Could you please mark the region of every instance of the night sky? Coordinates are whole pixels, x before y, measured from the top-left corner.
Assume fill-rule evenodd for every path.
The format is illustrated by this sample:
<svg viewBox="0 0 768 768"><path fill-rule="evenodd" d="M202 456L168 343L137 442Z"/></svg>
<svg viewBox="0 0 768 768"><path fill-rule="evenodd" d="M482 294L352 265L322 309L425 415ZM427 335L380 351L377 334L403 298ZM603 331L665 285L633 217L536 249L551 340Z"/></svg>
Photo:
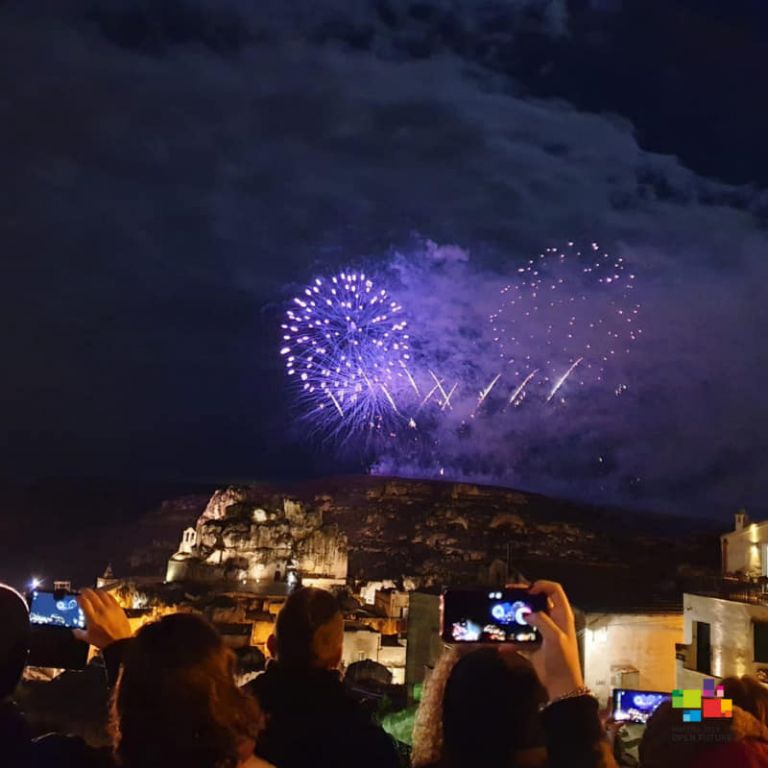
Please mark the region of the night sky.
<svg viewBox="0 0 768 768"><path fill-rule="evenodd" d="M288 298L312 276L357 263L390 269L399 263L444 287L440 298L469 317L483 299L473 300L544 246L593 237L630 259L643 276L647 336L632 360L633 394L626 405L580 410L565 429L529 424L537 449L510 453L509 471L468 469L463 475L586 500L703 515L730 513L740 504L768 514L764 482L768 445L766 278L768 274L768 106L764 93L768 55L768 10L763 0L427 0L175 0L140 3L127 0L6 0L0 3L0 129L3 187L0 226L3 374L0 383L0 473L8 481L67 476L201 482L292 477L363 469L366 459L312 446L297 423L278 352L280 315ZM431 242L450 256L430 263Z"/></svg>

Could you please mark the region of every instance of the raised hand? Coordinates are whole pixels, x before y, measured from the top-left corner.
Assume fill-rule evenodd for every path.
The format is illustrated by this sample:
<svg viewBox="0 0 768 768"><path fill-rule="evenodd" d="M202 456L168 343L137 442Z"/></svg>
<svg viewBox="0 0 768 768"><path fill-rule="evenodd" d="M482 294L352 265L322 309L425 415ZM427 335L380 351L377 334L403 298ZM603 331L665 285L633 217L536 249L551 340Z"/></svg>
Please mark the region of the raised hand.
<svg viewBox="0 0 768 768"><path fill-rule="evenodd" d="M561 585L550 581L537 581L530 588L531 594L545 594L549 602L549 614L543 612L527 614L525 620L540 631L542 636L542 646L529 656L532 663L551 700L567 695L583 687L584 683L580 663L573 611Z"/></svg>
<svg viewBox="0 0 768 768"><path fill-rule="evenodd" d="M118 640L131 637L132 633L128 619L125 613L111 594L105 591L90 589L83 589L78 597L78 601L86 619L86 630L73 630L75 637L90 644L101 650Z"/></svg>

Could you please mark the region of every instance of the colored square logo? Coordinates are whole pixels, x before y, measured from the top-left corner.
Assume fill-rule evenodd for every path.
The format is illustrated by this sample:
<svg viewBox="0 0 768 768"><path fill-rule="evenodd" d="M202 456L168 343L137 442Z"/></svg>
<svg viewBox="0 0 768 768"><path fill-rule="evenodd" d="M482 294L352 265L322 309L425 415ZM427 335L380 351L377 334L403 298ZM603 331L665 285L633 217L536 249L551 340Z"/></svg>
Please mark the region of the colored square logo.
<svg viewBox="0 0 768 768"><path fill-rule="evenodd" d="M683 710L683 723L700 723L704 719L712 719L733 718L732 700L724 698L724 686L716 686L714 679L705 679L702 686L702 690L688 689L677 689L672 692L672 708Z"/></svg>
<svg viewBox="0 0 768 768"><path fill-rule="evenodd" d="M700 690L690 689L683 690L683 705L685 709L700 709L702 704L702 693Z"/></svg>
<svg viewBox="0 0 768 768"><path fill-rule="evenodd" d="M717 698L711 698L709 699L703 699L702 704L701 713L703 718L718 718L722 717L722 712L721 708L722 700Z"/></svg>

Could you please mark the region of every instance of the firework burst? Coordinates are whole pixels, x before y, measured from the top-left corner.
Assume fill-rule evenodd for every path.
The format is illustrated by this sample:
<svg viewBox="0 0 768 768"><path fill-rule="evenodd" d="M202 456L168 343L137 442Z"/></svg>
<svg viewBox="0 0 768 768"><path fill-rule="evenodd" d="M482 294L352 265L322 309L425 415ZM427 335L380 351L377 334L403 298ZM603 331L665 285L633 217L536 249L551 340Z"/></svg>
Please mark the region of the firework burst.
<svg viewBox="0 0 768 768"><path fill-rule="evenodd" d="M316 278L293 303L286 313L280 352L284 359L287 373L294 382L302 408L317 430L330 436L347 438L357 433L375 430L387 433L409 419L398 411L396 397L403 387L417 387L408 370L410 359L409 335L402 308L383 288L379 288L364 273L346 271L330 278Z"/></svg>

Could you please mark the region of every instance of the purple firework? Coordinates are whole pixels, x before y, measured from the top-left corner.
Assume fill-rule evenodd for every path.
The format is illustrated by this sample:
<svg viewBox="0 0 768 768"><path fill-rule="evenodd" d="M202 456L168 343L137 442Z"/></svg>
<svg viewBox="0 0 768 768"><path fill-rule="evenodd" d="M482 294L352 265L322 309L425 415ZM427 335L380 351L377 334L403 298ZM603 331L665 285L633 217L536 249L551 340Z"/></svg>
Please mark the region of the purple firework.
<svg viewBox="0 0 768 768"><path fill-rule="evenodd" d="M295 384L301 405L318 430L331 436L350 435L368 430L386 429L389 423L402 419L395 401L396 393L405 380L410 357L407 327L400 305L382 288L377 288L369 277L357 271L346 271L330 278L316 278L292 304L284 324L280 354L284 357L287 373Z"/></svg>
<svg viewBox="0 0 768 768"><path fill-rule="evenodd" d="M595 242L581 252L571 243L564 249L551 248L517 269L517 279L502 290L503 303L490 317L494 336L505 371L505 380L512 381L508 397L508 405L519 406L525 398L534 394L547 402L564 400L566 390L576 385L605 384L609 368L619 368L620 360L643 332L638 323L640 307L633 296L635 276L627 268L623 259L603 252ZM618 395L627 390L624 381L614 384L614 391Z"/></svg>

